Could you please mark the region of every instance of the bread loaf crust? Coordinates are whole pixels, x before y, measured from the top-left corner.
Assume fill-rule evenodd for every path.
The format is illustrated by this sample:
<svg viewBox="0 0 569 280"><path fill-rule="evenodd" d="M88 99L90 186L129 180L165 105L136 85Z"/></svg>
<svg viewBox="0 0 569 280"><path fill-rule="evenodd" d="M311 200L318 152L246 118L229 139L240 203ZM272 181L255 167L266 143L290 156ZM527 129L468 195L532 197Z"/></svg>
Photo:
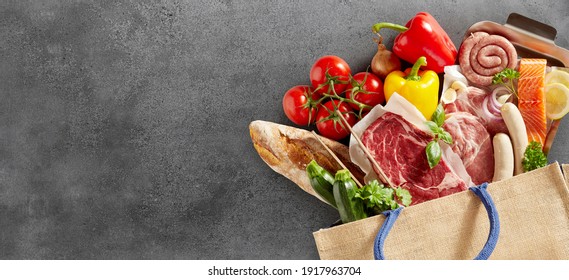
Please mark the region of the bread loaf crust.
<svg viewBox="0 0 569 280"><path fill-rule="evenodd" d="M252 141L254 147L262 159L276 172L284 176L292 181L305 191L323 201L314 191L310 185L309 179L306 172L306 167L309 162L314 159L318 164L333 174L342 168L315 137L310 131L293 127L270 122L257 120L250 123L249 128ZM360 169L350 161L348 147L338 142L319 136L322 141L329 147L355 177L362 182L364 175Z"/></svg>

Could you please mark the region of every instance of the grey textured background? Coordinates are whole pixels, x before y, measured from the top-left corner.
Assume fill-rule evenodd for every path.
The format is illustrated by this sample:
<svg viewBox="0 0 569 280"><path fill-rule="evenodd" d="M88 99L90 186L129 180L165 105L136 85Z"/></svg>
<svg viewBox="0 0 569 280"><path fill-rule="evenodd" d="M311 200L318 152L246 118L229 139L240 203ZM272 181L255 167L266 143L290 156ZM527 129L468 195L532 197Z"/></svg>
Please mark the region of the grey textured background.
<svg viewBox="0 0 569 280"><path fill-rule="evenodd" d="M556 44L569 49L568 1L393 1L239 1L0 1L0 259L318 259L312 233L338 219L336 213L267 167L252 148L247 126L250 121L258 119L290 124L282 112L281 97L293 85L309 83L308 72L315 59L328 53L345 58L355 72L366 68L375 51L370 28L376 21L389 21L403 24L417 12L425 10L434 15L458 46L465 30L476 21L488 20L503 23L510 12L517 12L554 26L559 30ZM566 146L569 135L568 121L563 121L550 160L569 162ZM392 40L396 33L385 32L387 43Z"/></svg>

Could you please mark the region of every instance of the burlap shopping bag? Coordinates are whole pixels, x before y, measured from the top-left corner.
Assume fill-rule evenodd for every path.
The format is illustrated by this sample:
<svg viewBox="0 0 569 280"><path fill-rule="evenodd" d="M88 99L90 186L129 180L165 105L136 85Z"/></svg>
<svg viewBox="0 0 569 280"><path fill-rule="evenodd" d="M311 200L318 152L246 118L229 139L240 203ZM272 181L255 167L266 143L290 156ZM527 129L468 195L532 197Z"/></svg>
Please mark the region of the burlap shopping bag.
<svg viewBox="0 0 569 280"><path fill-rule="evenodd" d="M569 164L563 164L562 166L563 172L565 175L566 185L567 183L568 189L569 187Z"/></svg>
<svg viewBox="0 0 569 280"><path fill-rule="evenodd" d="M495 259L569 259L569 196L566 179L561 172L559 164L555 163L546 167L516 176L512 178L488 185L487 190L494 205L484 207L485 201L472 191L466 191L405 208L393 216L398 216L392 224L392 228L381 238L376 238L381 227L385 233L385 215L379 215L362 220L317 231L314 235L319 254L321 259L374 259L374 255L381 251L386 259L473 259L477 257ZM498 216L492 229L497 236L491 237L490 220L493 210ZM569 175L569 166L563 166Z"/></svg>

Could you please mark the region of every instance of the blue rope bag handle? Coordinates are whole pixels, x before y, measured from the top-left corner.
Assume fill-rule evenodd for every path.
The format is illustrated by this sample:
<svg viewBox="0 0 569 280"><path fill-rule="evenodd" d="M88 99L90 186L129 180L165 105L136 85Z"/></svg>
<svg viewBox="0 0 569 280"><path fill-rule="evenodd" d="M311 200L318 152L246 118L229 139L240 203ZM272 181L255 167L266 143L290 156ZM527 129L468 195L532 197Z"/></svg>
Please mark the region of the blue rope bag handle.
<svg viewBox="0 0 569 280"><path fill-rule="evenodd" d="M499 238L500 226L498 214L496 207L490 195L487 190L488 183L483 183L482 185L469 188L482 202L488 214L490 225L490 229L487 241L486 243L480 252L473 260L487 260L490 256L495 248ZM386 239L390 231L403 209L403 207L396 208L398 209L386 211L382 213L386 218L377 235L374 242L374 258L377 260L385 260L385 256L383 250Z"/></svg>

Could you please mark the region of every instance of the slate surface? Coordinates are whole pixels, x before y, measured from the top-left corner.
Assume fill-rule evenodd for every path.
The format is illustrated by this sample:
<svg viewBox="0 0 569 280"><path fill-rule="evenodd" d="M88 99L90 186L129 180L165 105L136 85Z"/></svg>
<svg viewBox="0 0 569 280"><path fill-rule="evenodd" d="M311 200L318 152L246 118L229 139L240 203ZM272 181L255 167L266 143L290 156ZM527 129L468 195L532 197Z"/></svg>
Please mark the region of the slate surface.
<svg viewBox="0 0 569 280"><path fill-rule="evenodd" d="M312 232L329 225L337 219L335 211L305 193L283 177L273 172L258 156L251 145L247 125L257 119L289 124L281 109L281 97L293 85L309 83L308 72L316 57L331 53L342 57L358 72L365 69L374 53L370 26L377 21L404 23L418 11L426 10L436 17L458 46L467 27L476 22L486 20L503 23L510 12L517 12L554 26L560 31L556 43L569 49L569 2L565 1L398 1L273 1L269 4L260 1L10 1L0 2L0 259L318 259ZM550 160L569 162L567 121L563 121ZM396 35L386 31L386 43Z"/></svg>

